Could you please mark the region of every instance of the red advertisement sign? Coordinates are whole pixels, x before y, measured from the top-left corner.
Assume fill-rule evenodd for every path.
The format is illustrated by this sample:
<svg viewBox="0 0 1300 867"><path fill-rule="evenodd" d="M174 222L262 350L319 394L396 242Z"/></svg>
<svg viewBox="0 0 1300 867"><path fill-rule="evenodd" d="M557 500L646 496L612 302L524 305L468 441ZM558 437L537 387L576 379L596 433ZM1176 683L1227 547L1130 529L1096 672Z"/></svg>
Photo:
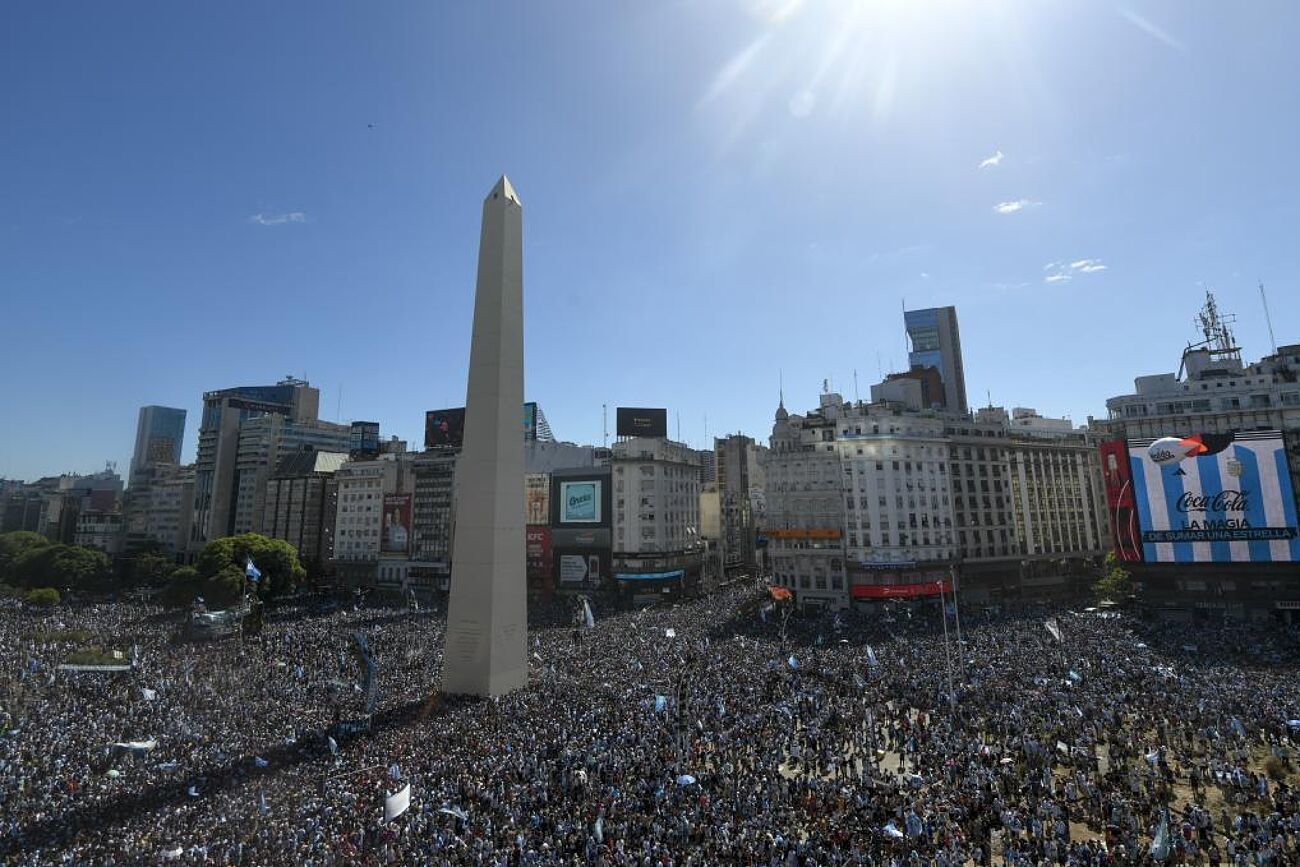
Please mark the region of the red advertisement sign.
<svg viewBox="0 0 1300 867"><path fill-rule="evenodd" d="M1142 557L1139 541L1140 536L1136 514L1128 444L1121 439L1101 443L1099 447L1109 520L1115 544L1115 552L1120 561L1131 562L1141 561Z"/></svg>
<svg viewBox="0 0 1300 867"><path fill-rule="evenodd" d="M543 525L527 525L525 533L526 555L526 574L529 579L541 580L550 579L552 568L552 557L550 527Z"/></svg>
<svg viewBox="0 0 1300 867"><path fill-rule="evenodd" d="M850 588L852 598L873 599L908 599L939 595L941 583L943 594L950 596L953 590L951 579L945 579L941 581L929 581L922 583L854 585Z"/></svg>

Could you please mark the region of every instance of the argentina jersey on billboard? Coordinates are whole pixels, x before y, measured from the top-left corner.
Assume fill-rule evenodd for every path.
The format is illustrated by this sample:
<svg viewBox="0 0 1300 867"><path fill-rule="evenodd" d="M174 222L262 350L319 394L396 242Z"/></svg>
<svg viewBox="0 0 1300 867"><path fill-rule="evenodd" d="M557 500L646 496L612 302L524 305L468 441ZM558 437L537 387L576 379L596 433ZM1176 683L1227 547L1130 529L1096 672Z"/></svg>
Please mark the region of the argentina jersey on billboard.
<svg viewBox="0 0 1300 867"><path fill-rule="evenodd" d="M1296 508L1282 435L1279 431L1251 431L1222 434L1197 434L1128 441L1134 496L1145 562L1300 562Z"/></svg>

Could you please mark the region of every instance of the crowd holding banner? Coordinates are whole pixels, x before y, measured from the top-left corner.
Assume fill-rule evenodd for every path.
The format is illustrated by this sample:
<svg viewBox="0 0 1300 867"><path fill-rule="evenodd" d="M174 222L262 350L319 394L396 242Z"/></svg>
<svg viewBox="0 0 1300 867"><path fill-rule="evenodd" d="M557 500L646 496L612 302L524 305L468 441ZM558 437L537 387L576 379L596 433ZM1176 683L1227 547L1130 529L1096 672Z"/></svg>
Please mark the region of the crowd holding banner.
<svg viewBox="0 0 1300 867"><path fill-rule="evenodd" d="M528 687L493 701L437 697L444 623L441 613L372 608L315 613L309 601L268 611L261 634L205 644L176 644L176 620L151 607L120 604L61 609L50 615L0 610L6 700L0 724L0 864L342 864L891 865L1174 863L1300 864L1300 793L1290 721L1300 721L1297 643L1276 624L1197 628L1197 652L1184 651L1186 626L1148 626L1132 618L1030 608L993 614L962 608L962 644L944 638L937 611L889 623L852 614L766 618L755 590L640 611L534 610ZM138 652L128 672L57 671L79 629ZM947 651L953 658L956 703L950 711ZM351 725L377 694L377 705L364 726Z"/></svg>

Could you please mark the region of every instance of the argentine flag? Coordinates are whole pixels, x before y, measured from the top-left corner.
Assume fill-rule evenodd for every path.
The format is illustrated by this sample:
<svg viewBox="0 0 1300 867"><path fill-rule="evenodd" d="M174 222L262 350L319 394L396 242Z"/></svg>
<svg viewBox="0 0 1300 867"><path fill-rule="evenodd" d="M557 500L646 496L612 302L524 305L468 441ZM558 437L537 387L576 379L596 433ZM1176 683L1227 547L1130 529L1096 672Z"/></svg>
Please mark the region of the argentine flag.
<svg viewBox="0 0 1300 867"><path fill-rule="evenodd" d="M262 573L257 568L251 559L252 558L247 558L245 573L248 580L255 582L259 581Z"/></svg>

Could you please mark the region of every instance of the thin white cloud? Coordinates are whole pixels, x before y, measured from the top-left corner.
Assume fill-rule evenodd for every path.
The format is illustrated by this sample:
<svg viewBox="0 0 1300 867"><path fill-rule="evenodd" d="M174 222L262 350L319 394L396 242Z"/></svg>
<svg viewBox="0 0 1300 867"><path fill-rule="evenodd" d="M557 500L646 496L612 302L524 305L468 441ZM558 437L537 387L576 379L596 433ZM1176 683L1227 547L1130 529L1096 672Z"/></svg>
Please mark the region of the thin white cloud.
<svg viewBox="0 0 1300 867"><path fill-rule="evenodd" d="M1055 273L1049 274L1044 278L1044 282L1049 283L1053 283L1068 282L1072 279L1070 275L1064 273L1059 272Z"/></svg>
<svg viewBox="0 0 1300 867"><path fill-rule="evenodd" d="M250 222L258 225L267 226L281 225L287 223L302 223L306 222L306 214L300 211L277 214L258 213L249 218Z"/></svg>
<svg viewBox="0 0 1300 867"><path fill-rule="evenodd" d="M1085 273L1092 273L1107 270L1108 266L1095 259L1084 259L1070 262L1071 269Z"/></svg>
<svg viewBox="0 0 1300 867"><path fill-rule="evenodd" d="M1187 45L1176 38L1144 17L1129 9L1121 7L1118 11L1120 15L1136 27L1155 39L1174 49L1186 53L1188 50Z"/></svg>
<svg viewBox="0 0 1300 867"><path fill-rule="evenodd" d="M1018 199L1018 200L1002 202L994 206L993 210L997 213L1003 215L1013 214L1028 208L1038 206L1040 202L1027 199Z"/></svg>
<svg viewBox="0 0 1300 867"><path fill-rule="evenodd" d="M1043 268L1044 271L1051 271L1060 270L1063 264L1059 262L1051 262L1044 265Z"/></svg>
<svg viewBox="0 0 1300 867"><path fill-rule="evenodd" d="M999 149L991 156L980 162L979 167L981 169L999 166L1005 155Z"/></svg>

